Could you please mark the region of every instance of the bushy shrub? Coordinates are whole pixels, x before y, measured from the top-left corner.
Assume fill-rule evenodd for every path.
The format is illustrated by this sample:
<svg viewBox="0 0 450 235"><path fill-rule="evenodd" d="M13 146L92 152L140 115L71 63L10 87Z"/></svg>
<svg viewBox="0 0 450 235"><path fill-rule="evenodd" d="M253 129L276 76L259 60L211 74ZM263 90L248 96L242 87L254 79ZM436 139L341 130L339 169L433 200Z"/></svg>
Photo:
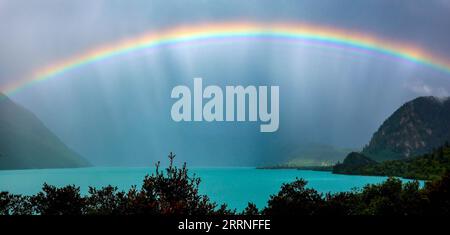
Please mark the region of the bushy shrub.
<svg viewBox="0 0 450 235"><path fill-rule="evenodd" d="M319 194L316 190L307 188L306 187L307 182L302 179L298 179L292 183L284 184L282 185L281 190L277 195L272 195L269 200L267 207L263 211L264 214L271 215L314 215L318 213L323 205L324 201L321 194Z"/></svg>
<svg viewBox="0 0 450 235"><path fill-rule="evenodd" d="M109 186L98 189L90 187L87 195L83 197L80 193L80 188L72 185L59 188L45 184L40 192L33 196L29 197L17 195L12 195L6 192L0 192L0 215L17 215L22 214L53 215L80 215L84 214L93 215L226 215L235 214L235 210L228 209L226 203L216 209L217 204L210 201L208 197L199 193L200 178L189 174L185 163L180 169L174 165L175 154L170 153L169 158L169 166L164 170L160 170L160 166L159 161L156 165L156 169L153 174L145 176L142 186L139 190L134 185L128 192L118 191L117 187Z"/></svg>
<svg viewBox="0 0 450 235"><path fill-rule="evenodd" d="M32 206L30 202L29 197L18 195L13 195L7 192L0 192L0 215L27 215L32 214Z"/></svg>
<svg viewBox="0 0 450 235"><path fill-rule="evenodd" d="M200 178L189 174L185 164L180 168L173 165L174 156L171 152L169 156L169 166L164 170L159 170L160 166L157 162L155 173L146 176L140 189L134 186L126 192L120 191L115 187L109 186L98 189L90 187L88 195L82 196L78 187L71 185L59 188L44 184L42 191L33 196L14 195L7 192L0 192L0 215L28 215L32 214L45 215L187 215L235 215L237 211L228 209L226 204L218 206L206 196L199 193ZM441 178L428 183L421 189L417 181L405 183L396 178L390 178L383 183L364 186L362 190L322 195L313 189L307 188L307 182L302 179L298 179L291 183L283 184L280 191L276 194L271 196L266 207L260 211L252 202L239 214L248 216L263 215L303 216L308 215L380 215L384 216L401 215L450 215L450 172L446 172Z"/></svg>
<svg viewBox="0 0 450 235"><path fill-rule="evenodd" d="M74 185L71 185L60 188L44 184L42 191L35 195L30 198L30 200L33 210L36 214L45 215L81 215L86 204L86 199L81 196L79 187L75 187Z"/></svg>

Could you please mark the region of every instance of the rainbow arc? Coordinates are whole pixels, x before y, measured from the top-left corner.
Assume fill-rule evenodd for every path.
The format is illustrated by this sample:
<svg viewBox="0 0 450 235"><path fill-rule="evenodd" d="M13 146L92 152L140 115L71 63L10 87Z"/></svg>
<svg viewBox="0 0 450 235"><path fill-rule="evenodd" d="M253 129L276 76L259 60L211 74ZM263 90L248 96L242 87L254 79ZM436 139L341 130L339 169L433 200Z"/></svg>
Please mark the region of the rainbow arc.
<svg viewBox="0 0 450 235"><path fill-rule="evenodd" d="M67 58L35 71L28 77L8 84L0 89L7 94L12 94L37 83L51 79L55 79L70 71L86 65L145 49L161 47L176 44L187 44L202 41L209 41L233 39L244 40L255 40L276 39L319 43L324 46L330 46L361 50L370 53L389 56L396 59L408 61L423 65L450 75L450 63L445 59L427 52L418 47L411 46L404 42L398 42L375 37L364 33L306 24L293 23L271 24L265 24L242 22L235 23L214 23L203 25L195 25L175 28L159 32L154 32L130 38L126 40L103 45L70 58Z"/></svg>

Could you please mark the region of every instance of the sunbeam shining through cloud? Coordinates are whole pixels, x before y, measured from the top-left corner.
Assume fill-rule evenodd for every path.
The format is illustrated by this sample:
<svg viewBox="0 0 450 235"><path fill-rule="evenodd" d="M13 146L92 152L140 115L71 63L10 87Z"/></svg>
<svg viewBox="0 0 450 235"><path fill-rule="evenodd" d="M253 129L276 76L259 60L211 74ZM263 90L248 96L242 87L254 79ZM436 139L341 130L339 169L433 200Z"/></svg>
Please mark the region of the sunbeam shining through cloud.
<svg viewBox="0 0 450 235"><path fill-rule="evenodd" d="M126 229L127 234L144 227L151 233L178 231L277 232L282 228L303 233L308 226L316 231L335 233L340 229L362 232L379 229L381 234L393 225L415 229L422 225L429 232L439 224L434 216L450 215L450 0L75 0L0 0L0 227L14 226L15 232L22 228L53 230L55 225L62 226L61 232L94 231L83 227L87 223L101 227L101 231ZM422 223L427 220L416 215L432 215L433 224ZM59 219L38 215L77 215ZM344 226L348 219L358 219L350 226ZM102 215L114 215L102 221Z"/></svg>
<svg viewBox="0 0 450 235"><path fill-rule="evenodd" d="M418 96L448 96L450 89L449 35L442 31L450 21L446 14L434 14L445 9L442 1L413 3L404 2L401 8L386 8L374 1L368 1L363 5L348 0L338 4L333 1L287 1L267 2L271 7L256 7L253 1L218 1L214 3L198 1L174 1L170 4L157 1L148 4L144 1L133 1L125 6L107 1L47 2L43 4L37 1L14 1L1 4L0 26L2 30L1 83L2 91L37 115L63 142L95 164L142 166L159 159L169 151L183 152L179 159L198 166L249 166L270 164L288 160L300 145L317 144L361 150L384 119L403 103ZM174 122L169 113L174 101L170 96L172 88L178 85L192 86L194 77L202 77L204 85L231 86L280 86L280 128L272 134L257 133L258 124L250 122L237 123L229 122ZM371 12L363 15L358 11L370 8ZM64 9L71 9L70 13L62 14ZM375 12L383 11L383 19ZM383 1L393 6L398 3ZM190 8L189 14L183 12Z"/></svg>

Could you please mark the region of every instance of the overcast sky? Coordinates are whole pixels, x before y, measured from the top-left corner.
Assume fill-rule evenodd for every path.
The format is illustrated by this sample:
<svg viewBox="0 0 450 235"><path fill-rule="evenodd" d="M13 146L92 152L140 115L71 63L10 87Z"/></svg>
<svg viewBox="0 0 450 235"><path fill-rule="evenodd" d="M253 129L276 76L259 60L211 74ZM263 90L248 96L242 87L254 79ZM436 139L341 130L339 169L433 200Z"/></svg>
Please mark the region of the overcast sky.
<svg viewBox="0 0 450 235"><path fill-rule="evenodd" d="M106 42L112 42L141 33L161 28L168 28L182 24L193 24L201 22L240 20L263 22L277 22L290 21L311 22L341 28L348 28L396 39L409 41L435 53L447 56L450 52L450 0L339 0L302 1L298 0L278 0L274 1L262 0L146 0L137 1L95 0L60 1L56 0L0 0L0 77L2 84L7 79L13 79L31 70L88 49L93 48Z"/></svg>
<svg viewBox="0 0 450 235"><path fill-rule="evenodd" d="M404 102L421 95L449 96L450 92L450 77L429 68L350 53L345 51L288 44L263 42L257 43L242 42L235 45L226 44L171 48L164 48L143 56L129 57L97 64L64 74L67 79L56 79L42 83L16 94L12 98L32 111L68 145L97 165L140 164L151 162L170 150L176 150L196 164L215 164L222 165L257 164L259 160L255 156L242 159L242 155L265 155L268 144L278 143L277 148L301 141L345 147L359 147L367 143L382 121ZM296 0L144 0L140 1L86 0L69 1L53 0L0 0L0 85L22 78L36 69L101 45L148 32L178 26L209 22L252 21L260 23L269 22L300 22L353 30L412 44L450 60L450 0L319 0L304 1ZM282 100L280 130L272 136L261 136L253 126L221 126L201 124L200 126L176 125L170 119L170 91L174 85L189 84L194 76L202 76L209 84L272 84L279 85ZM212 150L221 158L212 160L207 159Z"/></svg>

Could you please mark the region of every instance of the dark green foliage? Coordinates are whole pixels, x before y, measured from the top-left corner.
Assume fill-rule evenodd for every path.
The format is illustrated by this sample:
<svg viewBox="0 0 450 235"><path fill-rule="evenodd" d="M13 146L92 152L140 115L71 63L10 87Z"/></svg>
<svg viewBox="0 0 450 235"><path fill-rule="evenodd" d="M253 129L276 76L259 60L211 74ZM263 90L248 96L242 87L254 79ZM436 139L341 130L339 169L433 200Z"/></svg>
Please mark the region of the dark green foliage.
<svg viewBox="0 0 450 235"><path fill-rule="evenodd" d="M270 199L267 207L262 211L266 215L294 215L298 216L309 215L321 215L332 216L355 215L400 216L417 215L450 215L450 195L449 191L450 181L450 172L445 177L430 184L425 189L421 189L418 182L416 181L403 184L398 178L390 178L386 181L380 184L370 185L365 186L361 191L341 192L341 193L321 195L314 190L306 188L306 182L302 180L298 180L292 183L283 185L281 191Z"/></svg>
<svg viewBox="0 0 450 235"><path fill-rule="evenodd" d="M338 216L347 215L357 215L361 212L360 203L360 194L353 192L339 192L341 193L331 194L329 193L325 195L325 202L322 207L319 214L322 215Z"/></svg>
<svg viewBox="0 0 450 235"><path fill-rule="evenodd" d="M254 203L249 202L247 206L242 213L242 215L247 215L249 216L256 215L260 214L259 210Z"/></svg>
<svg viewBox="0 0 450 235"><path fill-rule="evenodd" d="M344 160L343 163L339 163L334 166L333 169L333 173L351 174L355 174L360 175L365 173L364 170L368 167L370 167L379 164L371 159L360 153L354 152L350 152Z"/></svg>
<svg viewBox="0 0 450 235"><path fill-rule="evenodd" d="M72 185L60 188L44 184L43 188L43 192L40 192L36 195L31 197L30 201L36 214L47 215L80 215L82 214L86 199L81 196L79 188Z"/></svg>
<svg viewBox="0 0 450 235"><path fill-rule="evenodd" d="M173 161L176 156L170 153L169 158L170 162L168 167L164 171L160 169L159 161L156 165L156 169L154 173L145 177L142 186L140 190L133 186L127 193L123 192L118 192L116 187L109 186L98 190L90 187L85 214L100 214L104 215L119 214L166 215L198 215L221 214L234 214L234 211L228 210L226 205L223 205L216 210L217 205L211 202L207 196L199 194L198 189L201 180L194 175L190 177L185 163L181 169L173 165Z"/></svg>
<svg viewBox="0 0 450 235"><path fill-rule="evenodd" d="M97 215L115 215L128 214L129 212L127 211L129 203L128 200L128 195L124 192L118 192L116 187L111 186L107 186L98 190L98 189L91 187L89 189L89 197L86 198L86 204L85 208L84 213L88 214Z"/></svg>
<svg viewBox="0 0 450 235"><path fill-rule="evenodd" d="M163 171L159 169L159 162L156 166L156 169L154 173L145 177L141 188L132 187L128 192L118 191L116 187L110 186L97 189L90 186L88 196L81 196L79 188L72 185L60 188L44 184L42 191L35 195L30 197L26 197L18 195L12 195L6 192L0 192L0 215L25 215L29 214L48 215L80 215L84 214L93 215L226 215L235 214L235 211L227 208L227 205L222 205L216 210L217 205L209 200L207 196L199 194L198 187L199 189L200 179L194 175L190 177L185 163L181 169L173 165L174 156L171 152L169 156L170 162L168 167Z"/></svg>
<svg viewBox="0 0 450 235"><path fill-rule="evenodd" d="M9 194L8 192L0 192L0 215L21 215L32 214L32 206L30 202L29 197Z"/></svg>
<svg viewBox="0 0 450 235"><path fill-rule="evenodd" d="M333 169L333 173L346 174L371 175L386 176L396 176L405 178L420 179L437 179L445 173L443 172L450 170L450 147L447 142L445 145L433 150L430 154L426 154L418 157L402 160L385 161L380 163L367 161L360 161L359 164L354 164L354 162L349 160L351 156L353 160L355 159L351 152L342 164L337 164ZM360 159L369 159L361 154L356 153Z"/></svg>
<svg viewBox="0 0 450 235"><path fill-rule="evenodd" d="M157 165L155 173L150 176L146 176L143 183L142 189L138 197L143 197L142 200L137 200L145 203L141 206L151 205L155 208L149 208L150 212L154 209L156 209L157 213L168 215L176 214L197 215L212 214L217 204L210 202L208 197L199 194L198 189L201 180L195 176L189 177L187 168L185 163L180 169L173 165L174 154L170 153L169 157L170 161L170 165L164 172L159 170L159 162Z"/></svg>
<svg viewBox="0 0 450 235"><path fill-rule="evenodd" d="M226 205L218 206L214 203L210 202L208 197L197 193L200 179L194 176L190 177L185 164L182 168L178 168L173 165L174 155L170 154L170 166L163 171L159 170L159 162L154 174L146 176L141 189L133 187L127 192L117 191L116 187L108 186L100 189L90 188L88 196L81 196L78 187L70 186L59 188L45 184L42 192L30 197L10 194L6 192L0 192L0 215L28 215L32 214L49 215L135 215L143 214L148 215L235 215L237 211L228 209ZM369 185L358 191L344 192L324 195L313 189L307 188L307 182L301 179L282 185L280 192L271 196L266 207L261 212L254 203L249 203L246 209L240 214L249 216L260 215L293 215L297 216L310 215L333 215L337 216L356 215L380 215L384 216L411 215L450 215L450 172L446 172L439 178L427 183L424 188L420 188L417 181L403 184L398 178L390 178L381 184Z"/></svg>
<svg viewBox="0 0 450 235"><path fill-rule="evenodd" d="M315 215L320 208L324 202L321 196L317 191L313 189L309 189L305 187L307 183L304 179L297 179L295 182L287 184L283 184L280 191L277 195L273 195L268 202L268 206L264 209L263 213L273 215L289 215L293 214L298 215Z"/></svg>
<svg viewBox="0 0 450 235"><path fill-rule="evenodd" d="M428 198L430 205L428 209L432 214L439 215L450 215L450 171L447 171L444 175L441 180L432 181L426 184L425 192Z"/></svg>
<svg viewBox="0 0 450 235"><path fill-rule="evenodd" d="M236 214L236 210L234 209L229 209L226 204L221 204L223 205L220 205L219 209L213 212L211 215L220 215L218 216L225 215L234 215Z"/></svg>
<svg viewBox="0 0 450 235"><path fill-rule="evenodd" d="M382 184L374 185L367 185L361 193L361 201L362 205L359 214L368 215L420 215L425 214L423 210L427 205L427 201L420 191L418 182L414 182L403 184L398 178L390 178Z"/></svg>

